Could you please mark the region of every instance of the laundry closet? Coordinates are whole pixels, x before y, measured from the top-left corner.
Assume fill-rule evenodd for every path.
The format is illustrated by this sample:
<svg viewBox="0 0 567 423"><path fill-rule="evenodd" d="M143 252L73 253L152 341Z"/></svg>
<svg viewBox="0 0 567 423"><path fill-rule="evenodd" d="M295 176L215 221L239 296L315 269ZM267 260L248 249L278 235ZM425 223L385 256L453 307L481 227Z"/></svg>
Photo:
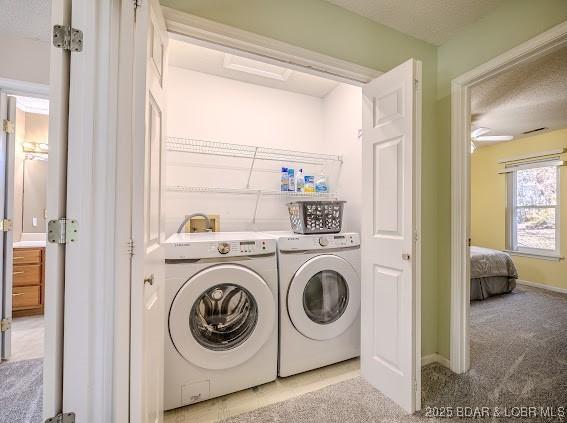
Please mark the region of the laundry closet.
<svg viewBox="0 0 567 423"><path fill-rule="evenodd" d="M206 214L210 220L210 228L205 228L202 217L197 216L187 224L187 231L245 231L290 230L287 203L304 199L345 200L343 231L360 232L361 176L361 88L332 80L171 38L168 51L167 87L165 205L165 227L167 237L176 231L186 216L196 213ZM303 192L294 191L295 180L301 169L304 176L326 181L326 192L319 192L313 187L305 187ZM287 168L292 181L290 191L282 190L282 168Z"/></svg>

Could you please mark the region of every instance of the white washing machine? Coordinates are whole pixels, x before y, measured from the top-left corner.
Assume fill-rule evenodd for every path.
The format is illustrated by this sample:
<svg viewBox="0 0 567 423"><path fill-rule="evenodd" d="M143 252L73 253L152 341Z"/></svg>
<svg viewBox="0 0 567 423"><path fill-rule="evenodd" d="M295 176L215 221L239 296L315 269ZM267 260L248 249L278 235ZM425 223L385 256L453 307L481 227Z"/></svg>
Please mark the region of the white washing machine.
<svg viewBox="0 0 567 423"><path fill-rule="evenodd" d="M278 240L278 256L280 303L279 363L278 374L284 377L346 360L360 355L360 237L358 233L346 233L319 235L300 235L288 232L267 232Z"/></svg>
<svg viewBox="0 0 567 423"><path fill-rule="evenodd" d="M165 242L166 272L166 313L165 320L166 334L165 355L164 408L168 410L273 381L277 376L277 357L278 329L277 323L278 293L276 241L272 238L254 233L221 233L175 234Z"/></svg>

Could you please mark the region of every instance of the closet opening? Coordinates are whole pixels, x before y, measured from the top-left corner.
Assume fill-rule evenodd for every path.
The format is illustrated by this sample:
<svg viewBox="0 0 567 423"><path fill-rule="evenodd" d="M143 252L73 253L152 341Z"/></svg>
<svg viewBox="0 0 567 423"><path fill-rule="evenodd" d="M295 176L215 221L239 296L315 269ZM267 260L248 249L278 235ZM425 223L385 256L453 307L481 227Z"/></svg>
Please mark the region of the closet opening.
<svg viewBox="0 0 567 423"><path fill-rule="evenodd" d="M300 201L345 200L341 233L360 233L360 213L362 205L362 87L235 54L217 46L172 35L169 41L166 67L167 89L164 207L166 239L178 232L268 233L291 232L288 204ZM215 379L220 371L182 368L167 348L170 343L181 352L175 325L171 327L176 304L189 288L184 286L171 302L167 293L173 267L166 264L166 309L172 308L166 339L164 383L166 418L173 415L206 420L222 413L227 417L301 395L360 375L358 352L325 366L306 371L310 360L290 360L289 369L279 371L291 375L219 397ZM356 294L352 287L347 295L347 286L360 278L345 272L343 307L329 318L329 327L338 324L354 312L344 305L355 300ZM314 293L334 277L325 270L305 285ZM190 326L193 332L204 333L211 321L198 307L206 296L197 303L196 313L201 316L203 326ZM360 331L358 323L350 328L349 341L358 351ZM304 307L314 308L321 318L328 316L318 303L304 299ZM252 287L235 295L248 299L254 298L256 293ZM200 381L185 384L180 375L184 371ZM360 267L360 256L353 252L352 257L354 269ZM246 365L241 363L241 378L253 377L244 371ZM255 321L248 315L246 322L263 323L262 314ZM222 286L217 286L208 297L221 294ZM262 307L262 303L252 302L251 311ZM238 374L238 366L222 371ZM203 366L212 366L210 360L205 360ZM208 338L207 345L218 340ZM215 352L222 353L220 345ZM258 374L265 371L259 367Z"/></svg>

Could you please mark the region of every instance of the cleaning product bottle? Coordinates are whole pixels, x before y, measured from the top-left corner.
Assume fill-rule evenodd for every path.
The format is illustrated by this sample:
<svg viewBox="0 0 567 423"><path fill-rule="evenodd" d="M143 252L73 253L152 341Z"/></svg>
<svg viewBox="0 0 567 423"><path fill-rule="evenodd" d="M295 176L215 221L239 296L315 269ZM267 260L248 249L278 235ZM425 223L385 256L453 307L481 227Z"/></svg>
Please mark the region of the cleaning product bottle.
<svg viewBox="0 0 567 423"><path fill-rule="evenodd" d="M321 173L317 178L315 182L315 191L319 193L324 193L328 192L329 187L328 189L327 177L325 174Z"/></svg>
<svg viewBox="0 0 567 423"><path fill-rule="evenodd" d="M288 168L288 191L295 192L296 188L296 182L295 178L294 169L292 168Z"/></svg>
<svg viewBox="0 0 567 423"><path fill-rule="evenodd" d="M289 183L288 168L284 167L281 167L281 191L288 191L289 189Z"/></svg>
<svg viewBox="0 0 567 423"><path fill-rule="evenodd" d="M315 191L314 176L310 176L306 175L305 177L304 175L304 192L309 193L314 193Z"/></svg>
<svg viewBox="0 0 567 423"><path fill-rule="evenodd" d="M303 192L304 190L304 180L303 169L300 168L298 171L296 178L296 191L299 192Z"/></svg>

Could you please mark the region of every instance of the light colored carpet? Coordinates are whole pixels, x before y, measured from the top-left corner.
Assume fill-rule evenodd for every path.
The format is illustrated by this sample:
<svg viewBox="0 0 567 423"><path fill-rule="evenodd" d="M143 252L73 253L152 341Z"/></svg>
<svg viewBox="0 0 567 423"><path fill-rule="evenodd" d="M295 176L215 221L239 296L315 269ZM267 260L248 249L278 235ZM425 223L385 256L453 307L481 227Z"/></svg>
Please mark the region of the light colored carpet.
<svg viewBox="0 0 567 423"><path fill-rule="evenodd" d="M533 288L519 287L511 294L492 298L471 304L471 370L463 375L457 375L436 363L422 368L422 395L424 412L429 407L491 407L509 408L523 406L567 408L567 295L554 293ZM290 400L268 406L224 421L228 423L270 422L293 423L308 422L312 423L335 422L340 423L434 421L420 414L409 416L359 377ZM558 421L557 419L539 417L528 421ZM507 417L506 421L516 420ZM452 419L439 419L446 422Z"/></svg>
<svg viewBox="0 0 567 423"><path fill-rule="evenodd" d="M34 359L32 360L24 360L13 362L4 362L0 364L0 423L37 423L42 422L42 359Z"/></svg>

